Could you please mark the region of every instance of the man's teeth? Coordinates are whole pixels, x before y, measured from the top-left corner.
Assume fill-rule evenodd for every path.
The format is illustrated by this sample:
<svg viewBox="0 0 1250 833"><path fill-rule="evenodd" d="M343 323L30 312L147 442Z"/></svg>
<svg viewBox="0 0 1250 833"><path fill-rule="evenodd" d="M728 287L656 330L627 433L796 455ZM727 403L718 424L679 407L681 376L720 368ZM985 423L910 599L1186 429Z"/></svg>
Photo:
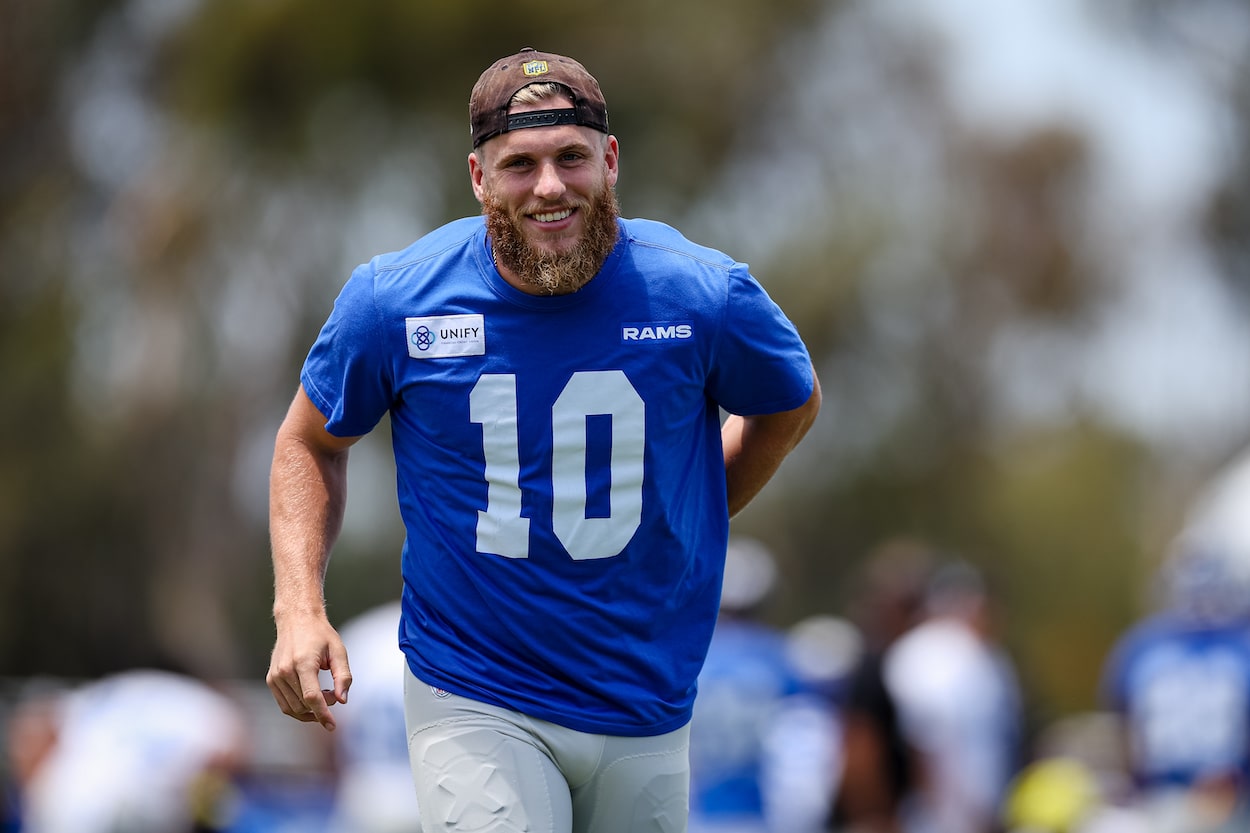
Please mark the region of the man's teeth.
<svg viewBox="0 0 1250 833"><path fill-rule="evenodd" d="M536 221L545 223L558 221L566 218L572 214L572 209L565 209L560 211L547 213L540 213L532 215Z"/></svg>

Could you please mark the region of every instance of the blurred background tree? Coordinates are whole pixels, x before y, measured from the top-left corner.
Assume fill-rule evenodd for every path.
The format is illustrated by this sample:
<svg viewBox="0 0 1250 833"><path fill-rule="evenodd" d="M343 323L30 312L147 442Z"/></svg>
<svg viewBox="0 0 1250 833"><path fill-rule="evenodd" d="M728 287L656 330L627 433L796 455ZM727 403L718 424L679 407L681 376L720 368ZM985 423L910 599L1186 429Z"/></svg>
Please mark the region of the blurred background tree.
<svg viewBox="0 0 1250 833"><path fill-rule="evenodd" d="M974 26L941 0L918 3L817 0L605 3L357 2L146 0L8 3L0 43L0 372L4 445L0 459L0 670L86 677L134 665L173 663L213 676L262 677L272 639L265 483L273 434L294 389L304 354L352 266L477 208L466 182L468 87L492 60L526 45L580 56L604 86L622 151L624 213L665 220L747 262L796 321L816 356L828 403L815 431L735 527L775 548L787 576L771 614L780 623L844 608L854 567L882 539L908 533L975 560L998 578L1011 644L1040 712L1087 708L1107 645L1133 616L1194 492L1250 439L1250 329L1246 328L1250 109L1250 16L1236 0L1145 0L985 8ZM398 592L399 530L385 428L353 450L349 521L329 574L332 615L339 621Z"/></svg>

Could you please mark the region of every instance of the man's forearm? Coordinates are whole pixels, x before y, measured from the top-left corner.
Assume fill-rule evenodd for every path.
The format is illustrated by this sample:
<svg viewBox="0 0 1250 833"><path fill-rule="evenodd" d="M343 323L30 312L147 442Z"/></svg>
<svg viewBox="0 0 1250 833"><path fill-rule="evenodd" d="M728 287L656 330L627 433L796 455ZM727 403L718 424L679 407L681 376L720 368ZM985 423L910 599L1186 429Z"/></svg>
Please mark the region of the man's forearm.
<svg viewBox="0 0 1250 833"><path fill-rule="evenodd" d="M815 382L810 399L797 409L780 413L747 417L732 415L727 419L722 429L729 514L731 518L748 505L775 473L781 463L808 431L819 410L821 399L819 383Z"/></svg>
<svg viewBox="0 0 1250 833"><path fill-rule="evenodd" d="M278 617L284 613L320 613L324 611L324 579L331 549L340 532L346 499L347 450L329 453L315 449L299 439L280 432L276 445L270 484L270 532L275 584L274 616Z"/></svg>

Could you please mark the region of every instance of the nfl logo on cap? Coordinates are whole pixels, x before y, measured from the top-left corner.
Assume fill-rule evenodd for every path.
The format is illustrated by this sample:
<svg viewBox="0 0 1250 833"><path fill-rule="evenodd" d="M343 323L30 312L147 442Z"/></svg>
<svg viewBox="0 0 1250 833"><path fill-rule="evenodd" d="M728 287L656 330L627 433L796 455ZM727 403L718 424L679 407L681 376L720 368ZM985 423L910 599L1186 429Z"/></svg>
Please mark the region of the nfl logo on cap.
<svg viewBox="0 0 1250 833"><path fill-rule="evenodd" d="M547 61L542 60L534 60L528 62L523 65L523 75L530 77L546 74L549 70Z"/></svg>

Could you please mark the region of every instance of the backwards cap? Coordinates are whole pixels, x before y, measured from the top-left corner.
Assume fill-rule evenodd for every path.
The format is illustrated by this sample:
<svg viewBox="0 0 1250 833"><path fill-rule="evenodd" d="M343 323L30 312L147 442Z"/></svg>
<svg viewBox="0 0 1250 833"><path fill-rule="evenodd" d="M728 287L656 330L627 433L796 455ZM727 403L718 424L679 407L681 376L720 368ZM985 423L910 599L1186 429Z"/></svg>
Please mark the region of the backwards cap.
<svg viewBox="0 0 1250 833"><path fill-rule="evenodd" d="M473 88L469 103L472 143L474 149L493 136L516 129L567 124L587 126L604 133L609 132L606 104L597 80L576 60L551 53L545 53L526 47L515 55L499 59L483 73ZM574 104L573 108L527 112L509 116L508 111L512 97L521 89L532 84L555 82L567 88Z"/></svg>

